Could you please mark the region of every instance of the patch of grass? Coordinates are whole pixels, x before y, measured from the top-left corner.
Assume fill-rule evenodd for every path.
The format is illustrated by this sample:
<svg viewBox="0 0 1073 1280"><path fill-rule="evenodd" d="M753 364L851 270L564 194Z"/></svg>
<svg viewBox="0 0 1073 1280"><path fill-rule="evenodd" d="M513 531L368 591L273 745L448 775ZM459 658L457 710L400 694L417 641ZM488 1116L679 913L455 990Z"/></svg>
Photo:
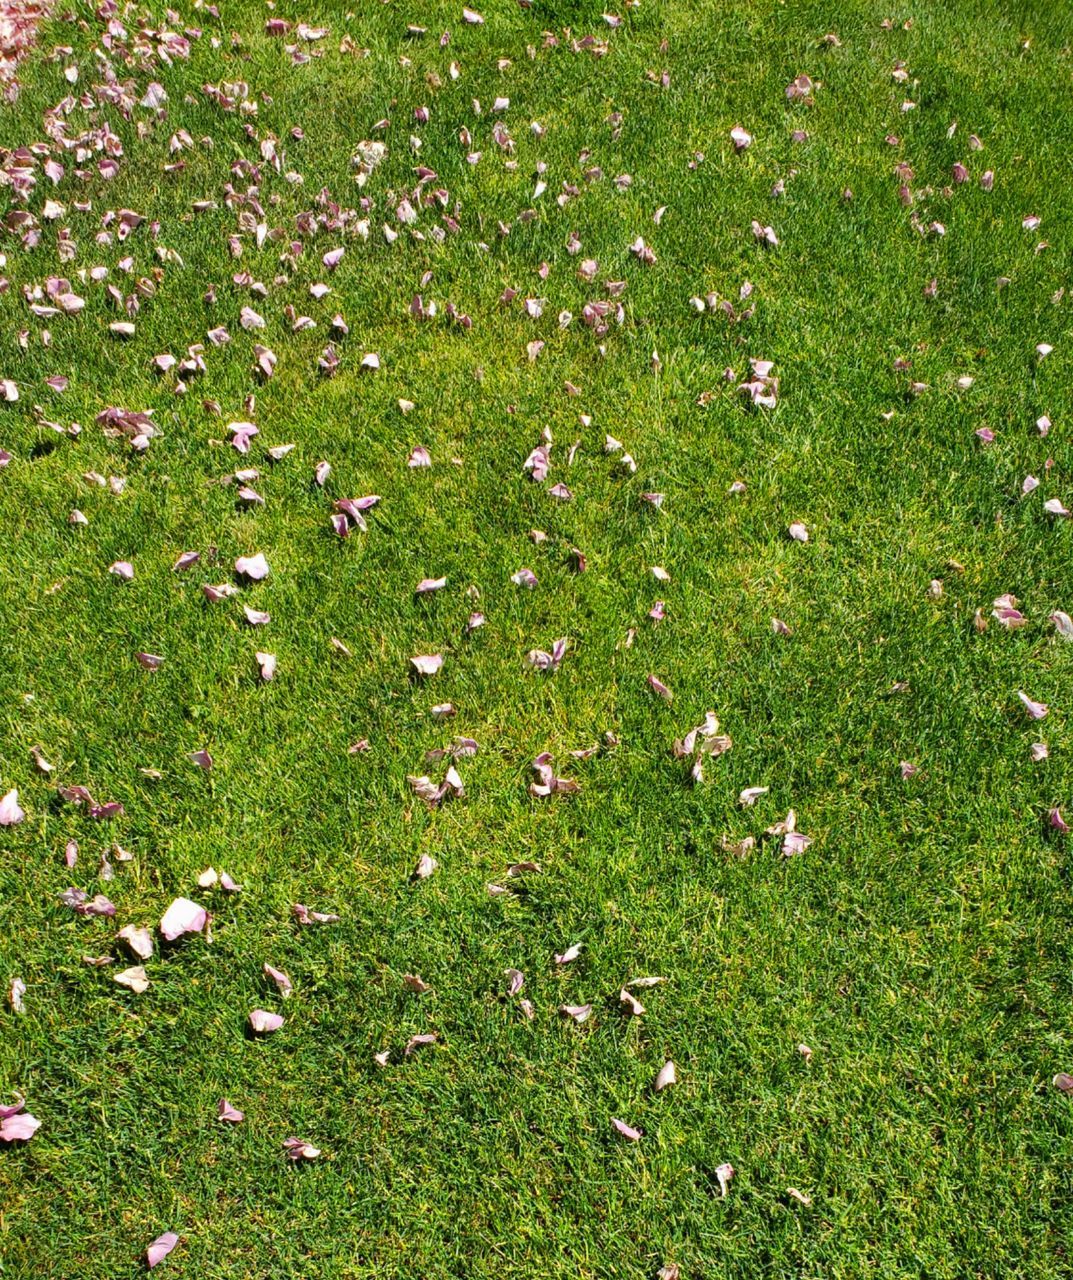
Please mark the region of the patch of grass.
<svg viewBox="0 0 1073 1280"><path fill-rule="evenodd" d="M1046 497L1071 504L1068 249L1071 220L1068 13L908 2L891 17L872 4L644 4L612 31L587 4L486 5L484 26L466 26L455 4L262 7L223 0L218 15L184 5L178 24L202 27L187 60L112 56L116 77L165 87L165 108L72 110L69 134L107 120L124 146L118 177L39 181L26 207L67 206L30 253L7 234L0 374L18 381L20 400L0 407L0 633L0 791L17 785L28 820L0 832L0 978L27 983L26 1013L3 1012L0 1077L44 1123L31 1142L0 1151L4 1275L134 1276L148 1240L169 1229L183 1238L163 1267L201 1277L648 1277L673 1260L685 1276L1059 1277L1068 1273L1070 1106L1049 1080L1071 1064L1068 843L1045 825L1048 809L1073 802L1069 717L1073 655L1045 619L1073 603L1070 524L1044 514ZM0 114L3 146L40 141L44 114L69 92L99 96L101 20L81 3L43 29L18 102ZM120 924L154 924L177 894L211 907L214 933L158 950L141 997L80 957L113 953ZM481 748L459 764L467 795L428 810L406 782L459 733ZM712 707L735 743L693 787L671 746ZM416 241L393 214L419 163L433 169L460 230L434 241L442 210L421 208ZM150 366L220 325L232 332L182 398ZM100 264L124 296L159 267L130 342L113 338L106 286L76 276ZM142 456L95 425L105 405L153 409L161 433ZM792 808L814 844L785 862L771 840L739 858L722 845L761 832ZM78 317L32 318L21 291L65 275L87 304ZM331 27L306 66L263 30L266 14ZM371 230L296 235L323 188ZM255 550L269 558L271 577L216 605L201 596ZM779 405L753 412L735 389L752 357L774 361ZM581 793L532 800L530 761L546 749ZM972 617L1005 591L1018 595L1029 626L976 633ZM368 533L334 536L331 501L375 492ZM82 919L57 902L69 883L114 900L116 920ZM110 826L57 799L56 781L126 807ZM644 972L666 976L636 1020L618 1008L619 987ZM94 243L107 208L155 219L118 245ZM246 81L257 114L220 111L202 85ZM361 191L352 180L356 144L382 136L389 153ZM581 317L620 280L622 318L598 337ZM739 310L746 279L756 314L738 324L689 304L713 290ZM530 671L524 656L566 635L571 647L555 675ZM547 428L554 439L550 480L534 485L522 465ZM334 378L316 372L336 310L348 321ZM270 234L261 249L226 187L257 198ZM223 477L248 465L265 505L245 511ZM244 1020L256 1005L285 1013L283 1031L254 1042ZM245 885L238 897L195 888L210 863ZM228 421L260 425L247 459L224 444ZM324 1155L298 1168L281 1154L286 1136L309 1138ZM524 970L532 1022L505 996L507 966ZM802 71L819 82L813 106L787 104L785 86ZM135 856L100 885L96 864L115 840ZM292 903L340 914L336 925L300 928ZM254 341L278 353L274 378L252 378ZM266 960L295 980L286 1005L260 974ZM419 684L408 658L437 651L444 670ZM1016 704L1019 687L1052 707L1034 726ZM680 1084L657 1097L650 1082L669 1056ZM83 480L85 471L127 478L120 497ZM225 1094L248 1118L226 1129L214 1117ZM899 203L896 163L912 166L913 206ZM636 458L635 475L602 448L608 433ZM277 678L260 682L254 652L277 654ZM586 1001L595 1012L578 1027L555 1009ZM498 94L514 153L492 138ZM440 309L428 322L408 314L416 292ZM751 220L774 226L780 247L759 247ZM432 1030L440 1042L403 1058L409 1037ZM269 137L286 153L278 174L259 152ZM613 1115L644 1131L637 1145L615 1136ZM421 853L440 862L428 882L410 879ZM268 628L246 626L242 603L272 613ZM244 304L266 317L260 334L239 328ZM445 591L415 599L419 579L444 575ZM740 122L755 142L736 156L728 132ZM642 266L628 247L641 234L658 259ZM406 467L415 444L431 450L431 471ZM552 954L581 941L579 961L557 969ZM726 1160L738 1171L724 1200L715 1170ZM771 788L752 810L736 803L749 785ZM653 672L675 692L667 706L645 684ZM203 555L185 575L170 568L184 548ZM262 299L232 280L244 270L268 288ZM56 231L67 226L78 250L61 261ZM329 276L320 255L343 243L347 254ZM543 873L508 879L507 865L532 860ZM33 769L33 745L57 766L51 779ZM533 592L509 580L524 565L539 577ZM135 564L130 584L107 573L119 558ZM139 650L165 656L159 672L138 667ZM318 325L292 334L286 305ZM592 32L607 56L570 44Z"/></svg>

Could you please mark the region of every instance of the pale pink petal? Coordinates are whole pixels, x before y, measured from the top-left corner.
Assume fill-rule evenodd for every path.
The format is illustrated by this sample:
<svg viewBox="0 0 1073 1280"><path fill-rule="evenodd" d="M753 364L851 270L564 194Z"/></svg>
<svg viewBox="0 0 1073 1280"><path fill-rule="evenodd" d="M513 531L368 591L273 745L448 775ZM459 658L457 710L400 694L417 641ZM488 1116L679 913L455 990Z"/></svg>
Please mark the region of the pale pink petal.
<svg viewBox="0 0 1073 1280"><path fill-rule="evenodd" d="M667 685L660 680L653 674L647 675L647 681L650 687L660 698L669 703L673 698L672 692Z"/></svg>
<svg viewBox="0 0 1073 1280"><path fill-rule="evenodd" d="M228 1123L235 1124L241 1123L244 1119L244 1113L236 1108L225 1098L222 1098L218 1100L217 1109L217 1118L221 1121Z"/></svg>
<svg viewBox="0 0 1073 1280"><path fill-rule="evenodd" d="M154 948L152 936L147 928L128 925L119 931L117 936L138 959L146 960L152 957Z"/></svg>
<svg viewBox="0 0 1073 1280"><path fill-rule="evenodd" d="M7 1142L16 1141L28 1141L41 1126L41 1122L35 1117L29 1113L21 1110L22 1105L20 1102L20 1109L15 1113L4 1117L0 1122L0 1140Z"/></svg>
<svg viewBox="0 0 1073 1280"><path fill-rule="evenodd" d="M166 1232L155 1239L148 1247L146 1253L147 1266L152 1269L171 1253L180 1241L178 1235L172 1232Z"/></svg>
<svg viewBox="0 0 1073 1280"><path fill-rule="evenodd" d="M265 1034L275 1032L283 1026L284 1020L281 1015L261 1009L255 1009L249 1013L248 1022L251 1031L258 1034Z"/></svg>
<svg viewBox="0 0 1073 1280"><path fill-rule="evenodd" d="M1039 720L1046 717L1049 711L1049 707L1045 704L1033 701L1025 692L1019 689L1017 696L1029 717L1034 720Z"/></svg>
<svg viewBox="0 0 1073 1280"><path fill-rule="evenodd" d="M409 660L417 673L422 676L430 676L439 672L443 664L443 655L418 655Z"/></svg>
<svg viewBox="0 0 1073 1280"><path fill-rule="evenodd" d="M260 581L268 576L270 569L266 559L262 553L247 557L242 555L235 560L235 572L253 581Z"/></svg>
<svg viewBox="0 0 1073 1280"><path fill-rule="evenodd" d="M677 1083L677 1078L675 1066L673 1061L668 1060L659 1071L656 1077L653 1085L654 1091L659 1092L668 1087Z"/></svg>
<svg viewBox="0 0 1073 1280"><path fill-rule="evenodd" d="M422 854L414 871L414 877L419 880L431 877L437 869L439 864L435 858L428 854Z"/></svg>
<svg viewBox="0 0 1073 1280"><path fill-rule="evenodd" d="M635 996L624 987L620 990L619 997L619 1002L631 1016L640 1017L645 1013L645 1007Z"/></svg>
<svg viewBox="0 0 1073 1280"><path fill-rule="evenodd" d="M639 1141L642 1136L641 1131L629 1125L620 1119L616 1118L612 1118L611 1123L614 1129L623 1137L632 1142Z"/></svg>
<svg viewBox="0 0 1073 1280"><path fill-rule="evenodd" d="M172 941L187 933L200 932L206 927L209 919L207 911L189 899L179 897L171 903L160 922L159 928L164 938Z"/></svg>
<svg viewBox="0 0 1073 1280"><path fill-rule="evenodd" d="M17 789L12 789L0 799L0 826L12 826L21 823L25 818L25 811L19 806Z"/></svg>
<svg viewBox="0 0 1073 1280"><path fill-rule="evenodd" d="M781 852L784 858L801 854L813 843L811 838L799 832L794 831L786 833L783 837Z"/></svg>
<svg viewBox="0 0 1073 1280"><path fill-rule="evenodd" d="M319 1149L306 1141L293 1137L289 1137L282 1143L288 1159L296 1161L302 1159L313 1160L319 1157L321 1153Z"/></svg>

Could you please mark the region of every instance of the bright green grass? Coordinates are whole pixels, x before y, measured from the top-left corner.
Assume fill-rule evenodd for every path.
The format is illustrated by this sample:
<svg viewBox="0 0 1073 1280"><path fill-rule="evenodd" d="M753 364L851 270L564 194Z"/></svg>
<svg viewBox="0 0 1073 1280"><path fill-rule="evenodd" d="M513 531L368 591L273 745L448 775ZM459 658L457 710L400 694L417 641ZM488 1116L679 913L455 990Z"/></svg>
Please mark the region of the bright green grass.
<svg viewBox="0 0 1073 1280"><path fill-rule="evenodd" d="M685 1277L1058 1277L1068 1275L1071 1109L1049 1083L1072 1063L1069 849L1044 816L1073 803L1073 655L1045 621L1073 607L1073 529L1044 515L1044 498L1070 504L1071 19L1066 6L647 1L610 33L597 6L487 1L484 27L464 27L459 4L282 4L275 11L332 27L323 59L292 68L256 4L221 0L221 21L185 6L183 23L204 23L190 61L138 74L169 92L169 117L144 138L110 111L127 152L120 177L34 196L95 206L47 228L41 249L8 238L0 375L19 380L18 405L0 405L0 784L19 787L28 820L0 833L0 979L27 983L27 1013L2 1012L0 1080L44 1123L30 1144L0 1152L2 1274L104 1280L139 1274L144 1246L164 1229L184 1238L159 1272L202 1279L288 1277L648 1277L675 1260ZM324 184L344 206L358 197L349 156L382 115L391 152L364 191L377 202L367 245L351 239L331 297L312 301L325 234L264 301L230 284L245 267L270 285L279 250L228 257L224 207L191 219L191 203L220 198L235 159L258 157L237 117L211 106L200 86L246 79L268 97L253 125L305 176L303 188L266 177L268 225L292 228ZM179 255L125 345L108 337L115 318L98 285L77 319L57 318L51 350L17 345L22 286L119 256L92 243L105 208L134 207ZM174 895L192 894L215 911L214 936L174 946L148 963L152 987L139 998L79 960L110 949L121 923L154 924ZM412 185L412 108L432 107L419 159L460 202L462 232L441 247L379 236L388 192ZM20 102L0 112L0 143L41 138L41 113L67 91L55 43L76 45L81 89L99 22L45 29ZM467 797L429 813L405 778L457 733L481 742L462 765ZM227 323L234 337L183 401L150 371L150 358ZM714 707L735 746L695 789L670 744ZM277 374L256 392L261 434L248 461L213 440L243 416L254 337L279 355ZM101 435L94 416L107 404L155 408L163 434L143 458ZM742 860L720 850L794 809L815 843L802 858L782 862L770 841ZM775 412L758 415L719 387L752 356L775 360L782 393ZM94 826L33 771L35 744L58 768L127 816ZM626 319L602 357L579 318L586 299L624 279ZM688 296L754 282L757 316L742 327L691 313ZM263 551L269 580L211 607L199 592L241 554ZM420 276L475 319L471 333L406 315ZM545 424L556 437L551 481L564 480L576 501L559 505L521 472ZM340 542L329 530L330 500L380 493L368 533ZM544 749L584 790L532 801L529 762ZM560 48L525 56L543 30L595 31L611 51L602 59ZM113 897L116 922L81 920L55 901L73 883ZM976 635L971 617L1015 592L1032 622ZM255 464L267 505L249 514L215 480ZM663 973L646 1015L626 1020L615 999L638 973ZM901 207L892 167L915 169L918 213L946 238L920 238ZM331 381L317 377L327 322L338 308L352 326ZM491 99L509 95L516 172L491 142ZM164 176L169 133L181 126L216 149L188 151L183 175ZM530 672L523 655L569 634L572 648L555 676ZM505 997L504 968L525 972L537 1018L527 1024ZM251 1008L281 1008L286 1026L262 1044L244 1034ZM229 871L246 891L224 898L194 891L208 865ZM783 87L801 71L821 81L814 108L788 107ZM488 897L510 861L541 863L510 896ZM99 886L96 860L118 838L135 859ZM505 285L548 300L543 319L496 302ZM421 686L408 677L411 655L442 651L443 673ZM316 1164L294 1167L280 1146L293 1133L323 1148ZM85 429L76 443L35 425L32 406ZM301 930L289 914L299 900L343 921ZM285 1007L259 974L265 959L293 976ZM655 1097L649 1085L666 1055L677 1062L678 1088ZM144 227L126 243L140 275L156 264ZM128 477L121 499L85 484L88 469ZM899 355L931 389L913 401L891 366ZM628 477L601 450L615 434L639 463ZM1031 726L1014 698L1019 687L1053 706ZM548 164L538 218L524 225L538 160ZM594 1002L583 1028L556 1016L560 1002ZM475 583L488 625L462 639ZM55 225L71 225L79 252L60 265ZM237 325L246 300L269 320L264 336ZM214 1118L221 1094L247 1113L238 1129ZM401 1062L413 1034L435 1030L442 1043ZM275 651L276 679L257 681L254 650ZM750 219L774 224L781 246L762 251ZM242 601L271 610L268 629L241 622ZM471 168L456 132L465 124L485 155ZM285 303L322 322L291 336ZM448 589L417 602L422 576L448 575ZM552 953L580 940L582 959L556 972ZM428 883L408 879L421 853L441 868ZM728 130L743 123L757 140L735 157ZM738 809L744 785L770 785L754 810ZM627 252L637 234L656 248L656 266ZM645 1131L625 1144L609 1125L617 1115ZM182 577L169 567L189 547L203 563ZM186 759L207 745L217 762L208 777ZM609 730L615 750L570 763ZM339 53L341 34L372 50L366 61ZM651 671L674 689L670 707L647 688ZM406 457L426 444L435 466L411 472ZM541 580L532 593L509 582L527 564ZM581 257L600 262L597 284L576 279ZM130 585L107 574L120 557L135 563ZM379 351L383 368L359 376L362 351ZM402 979L416 972L435 988L407 995ZM809 523L806 547L786 539L794 519ZM323 493L311 469L323 457L334 470ZM56 398L42 380L66 372L71 387ZM973 180L940 193L963 159ZM133 653L165 656L159 672L141 670ZM453 700L459 715L444 726L428 714ZM1051 758L1033 765L1028 748L1045 738ZM738 1170L721 1201L715 1169ZM295 442L277 467L263 446ZM983 450L972 433L987 424L999 435ZM390 1046L395 1061L381 1072L371 1055ZM789 640L771 634L773 616L794 628Z"/></svg>

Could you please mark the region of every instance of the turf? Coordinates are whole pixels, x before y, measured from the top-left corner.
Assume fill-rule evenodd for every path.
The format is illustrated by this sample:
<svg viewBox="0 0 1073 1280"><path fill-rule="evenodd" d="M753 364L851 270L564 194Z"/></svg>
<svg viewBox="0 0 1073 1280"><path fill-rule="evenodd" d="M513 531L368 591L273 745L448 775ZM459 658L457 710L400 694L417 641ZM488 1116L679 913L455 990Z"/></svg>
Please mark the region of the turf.
<svg viewBox="0 0 1073 1280"><path fill-rule="evenodd" d="M6 232L0 351L20 399L0 408L0 747L0 793L17 786L26 821L0 830L0 979L26 982L25 1012L2 1011L0 1082L43 1122L33 1140L0 1149L0 1256L4 1276L131 1277L161 1231L182 1237L159 1274L223 1277L651 1277L673 1262L685 1277L1057 1277L1069 1274L1070 1102L1050 1082L1071 1064L1069 844L1047 813L1073 801L1073 652L1046 619L1073 606L1071 522L1046 515L1045 498L1071 504L1069 236L1073 221L1070 13L1062 6L644 2L613 29L587 4L490 1L470 26L456 4L221 3L218 13L184 4L170 28L201 27L187 59L115 58L116 77L165 87L164 108L73 110L70 132L107 119L124 146L117 177L45 179L8 209L66 205L30 252ZM0 130L6 148L42 141L44 112L99 83L102 18L80 3L44 25ZM209 907L213 933L157 948L141 996L114 983L117 927L155 924L176 895ZM370 238L324 229L287 265L279 256L323 188L345 209L369 199ZM446 770L424 756L461 734L480 744L459 766L466 794L430 809L406 777ZM734 742L695 785L671 747L711 709ZM459 230L434 238L443 210L421 207L415 240L393 213L420 163L435 171ZM143 455L96 424L104 407L153 408L159 433ZM184 397L150 363L229 328ZM265 224L287 233L261 247L224 198L258 165ZM87 302L81 314L36 320L21 291L62 275ZM124 294L159 269L125 342L104 285L75 275L100 264ZM768 838L741 857L723 846L762 832L793 809L812 846L790 859ZM260 551L272 574L213 605L200 586L232 580L234 558ZM774 362L778 405L756 410L738 390L751 357ZM296 66L266 15L331 27ZM531 798L532 759L545 750L580 792ZM333 533L332 501L378 493L366 532ZM69 884L111 897L116 919L84 919L58 901ZM245 80L257 114L221 111L201 86ZM106 209L147 215L123 245L94 243ZM78 783L126 812L100 823L56 793ZM622 319L599 336L581 316L621 280ZM388 143L386 160L359 190L351 157L371 137ZM635 1019L617 1001L624 981L665 975ZM264 505L246 511L223 476L253 466ZM756 313L740 321L689 304L713 290L740 312L746 279ZM255 1041L245 1018L258 1005L285 1014L283 1030ZM999 595L1016 594L1028 625L1008 631L989 615ZM532 671L525 653L571 638L558 672ZM546 428L555 440L544 485L522 469ZM253 419L261 430L244 459L227 444L226 423ZM238 896L196 887L210 864L245 886ZM317 1161L289 1163L281 1143L294 1134L321 1148ZM507 994L506 968L524 970L532 1021ZM802 72L818 83L812 105L787 102L785 87ZM98 859L115 841L134 855L100 884ZM255 340L279 355L267 382L251 373ZM340 915L338 924L301 927L293 903ZM260 973L266 960L294 979L286 1003ZM410 657L443 653L439 675L415 680ZM1034 724L1016 700L1020 688L1052 709ZM128 481L120 496L82 479L89 470ZM669 1057L680 1083L657 1095L651 1081ZM247 1115L233 1128L215 1119L221 1095ZM258 152L269 136L287 153L277 174ZM603 448L608 433L635 457L635 474ZM911 165L912 205L900 202L896 164ZM272 683L259 679L255 650L278 655ZM579 1027L556 1008L587 1001L595 1010ZM330 339L341 360L332 378L316 369ZM268 287L263 299L232 282L244 269ZM241 604L271 612L267 628L247 627ZM239 327L244 304L266 317L261 333ZM413 294L439 305L431 320L410 315ZM447 576L443 591L415 598L420 578ZM756 242L751 220L774 227L778 248ZM736 155L728 131L740 123L755 141ZM494 118L511 129L511 156L493 141ZM411 1035L435 1032L440 1040L404 1057ZM422 853L440 864L427 881L411 876ZM643 1131L635 1144L615 1134L612 1116ZM292 334L286 304L318 325ZM736 798L752 785L771 788L751 809ZM647 266L629 248L640 235L657 255ZM132 8L129 31L166 16ZM406 466L420 444L433 467Z"/></svg>

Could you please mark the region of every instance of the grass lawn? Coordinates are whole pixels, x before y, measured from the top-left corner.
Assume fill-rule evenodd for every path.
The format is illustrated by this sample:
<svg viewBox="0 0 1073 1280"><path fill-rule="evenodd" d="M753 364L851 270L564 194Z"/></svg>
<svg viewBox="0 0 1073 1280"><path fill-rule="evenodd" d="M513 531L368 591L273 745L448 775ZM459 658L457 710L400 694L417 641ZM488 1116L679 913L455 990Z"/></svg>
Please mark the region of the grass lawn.
<svg viewBox="0 0 1073 1280"><path fill-rule="evenodd" d="M153 5L56 8L1 115L3 292L0 303L0 792L11 824L0 827L0 1101L21 1094L40 1131L0 1146L0 1274L114 1280L143 1274L151 1240L179 1236L158 1275L404 1280L798 1277L1068 1277L1073 1103L1051 1080L1073 1066L1070 842L1060 816L1073 808L1073 646L1061 635L1073 595L1073 276L1073 16L1066 5L644 0L636 7L488 0L470 21L455 0ZM165 942L157 926L176 897L210 911L211 926ZM139 961L115 935L129 925L154 935L142 992L115 981ZM683 759L674 747L713 711L732 748L703 729ZM275 1033L248 1029L255 1009L284 1016ZM257 582L234 568L260 552L271 571ZM210 866L242 888L198 885ZM339 920L303 923L294 904ZM286 1000L264 964L290 976ZM652 1087L667 1060L678 1082Z"/></svg>

